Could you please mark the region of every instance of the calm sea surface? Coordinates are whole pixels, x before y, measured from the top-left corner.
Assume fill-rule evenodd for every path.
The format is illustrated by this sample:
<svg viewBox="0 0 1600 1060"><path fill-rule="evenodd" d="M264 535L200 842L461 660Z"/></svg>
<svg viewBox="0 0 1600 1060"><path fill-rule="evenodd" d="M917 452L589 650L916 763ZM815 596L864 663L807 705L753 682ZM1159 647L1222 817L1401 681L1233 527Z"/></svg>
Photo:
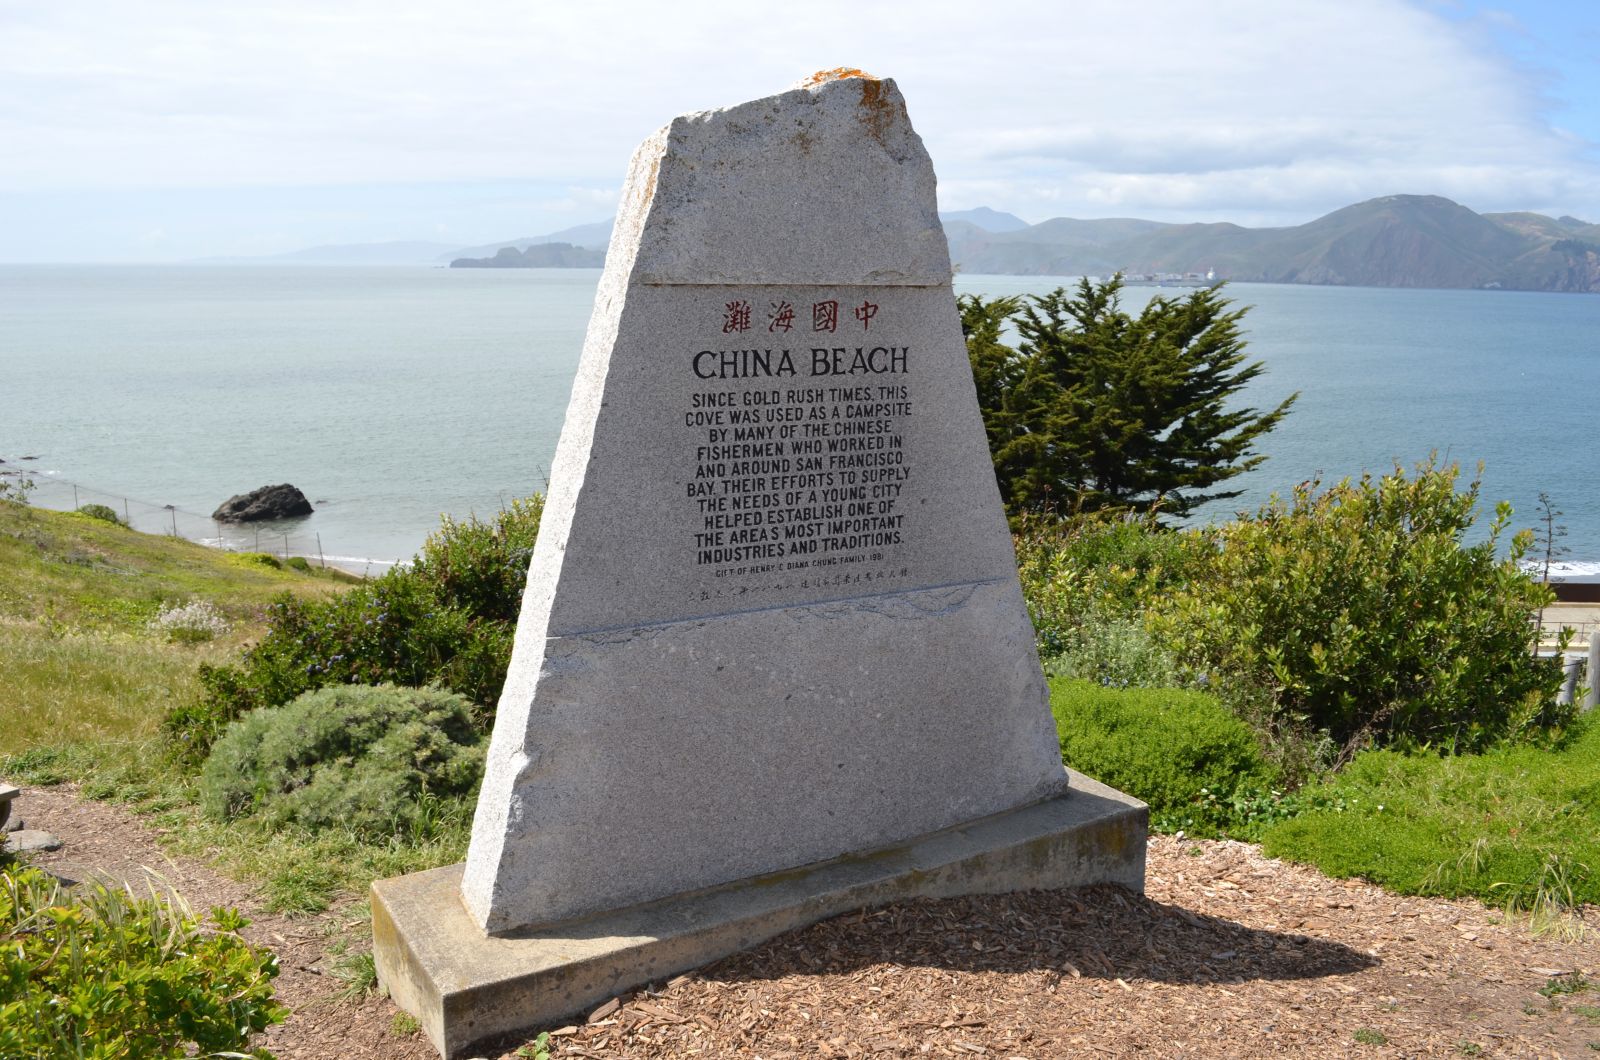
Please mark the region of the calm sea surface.
<svg viewBox="0 0 1600 1060"><path fill-rule="evenodd" d="M301 486L317 507L315 515L263 534L258 545L297 552L384 561L410 557L441 515L491 514L504 500L544 488L591 306L598 271L369 268L0 266L0 470L24 470L39 483L34 503L61 508L94 500L128 512L140 527L214 540L219 530L205 517L228 495L284 480ZM1600 561L1600 435L1593 409L1600 398L1600 297L1533 293L1403 290L1234 284L1227 293L1251 309L1246 319L1250 355L1268 366L1248 400L1267 407L1296 389L1302 396L1286 422L1260 444L1270 459L1239 482L1246 495L1209 513L1221 518L1318 474L1327 480L1414 463L1435 449L1469 469L1483 460L1485 500L1510 499L1518 525L1531 525L1540 489L1562 510L1572 559ZM1073 281L1063 278L961 276L956 290L994 295L1044 291ZM1124 305L1135 309L1154 293L1182 294L1130 288ZM228 530L231 545L256 545L255 531Z"/></svg>

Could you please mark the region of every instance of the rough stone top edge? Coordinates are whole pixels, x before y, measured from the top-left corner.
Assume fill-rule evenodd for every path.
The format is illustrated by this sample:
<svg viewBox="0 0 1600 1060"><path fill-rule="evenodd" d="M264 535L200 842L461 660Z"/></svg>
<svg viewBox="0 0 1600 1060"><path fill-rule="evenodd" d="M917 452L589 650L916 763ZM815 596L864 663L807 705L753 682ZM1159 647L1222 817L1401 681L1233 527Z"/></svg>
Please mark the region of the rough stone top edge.
<svg viewBox="0 0 1600 1060"><path fill-rule="evenodd" d="M884 80L857 68L849 67L837 67L817 71L795 82L790 89L804 89L813 90L833 81L855 78L871 81L881 81Z"/></svg>
<svg viewBox="0 0 1600 1060"><path fill-rule="evenodd" d="M634 157L620 226L637 234L636 244L611 248L633 250L626 282L646 286L787 285L949 287L953 274L946 239L937 212L936 183L931 162L894 81L843 67L819 72L774 95L730 106L679 115L646 141Z"/></svg>

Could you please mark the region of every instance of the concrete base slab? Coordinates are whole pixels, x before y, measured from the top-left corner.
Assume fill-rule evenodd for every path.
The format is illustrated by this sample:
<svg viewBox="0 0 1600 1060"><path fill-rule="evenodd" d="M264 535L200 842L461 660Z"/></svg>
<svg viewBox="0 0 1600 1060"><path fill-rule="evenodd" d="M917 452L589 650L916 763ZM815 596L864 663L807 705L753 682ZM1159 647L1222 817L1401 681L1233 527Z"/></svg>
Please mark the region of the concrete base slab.
<svg viewBox="0 0 1600 1060"><path fill-rule="evenodd" d="M442 1056L451 1060L486 1038L550 1025L631 988L668 977L832 916L897 900L1114 883L1143 892L1148 810L1141 802L1074 772L1063 796L930 834L889 848L757 877L528 933L486 937L470 919L460 897L462 866L455 865L373 883L374 957L379 979L399 1007L416 1017Z"/></svg>

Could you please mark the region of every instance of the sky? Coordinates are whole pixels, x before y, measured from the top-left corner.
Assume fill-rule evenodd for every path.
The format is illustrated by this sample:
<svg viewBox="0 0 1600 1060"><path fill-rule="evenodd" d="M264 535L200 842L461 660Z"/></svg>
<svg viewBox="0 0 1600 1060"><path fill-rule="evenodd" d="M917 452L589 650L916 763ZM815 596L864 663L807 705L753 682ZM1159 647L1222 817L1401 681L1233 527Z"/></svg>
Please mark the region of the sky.
<svg viewBox="0 0 1600 1060"><path fill-rule="evenodd" d="M0 0L0 262L169 261L282 253L317 245L418 239L461 247L541 234L611 216L632 148L676 114L734 104L782 90L814 70L850 65L896 79L936 166L943 210L990 206L1035 222L1059 216L1296 225L1358 200L1396 193L1441 194L1480 211L1528 210L1600 221L1600 4L1587 0L986 0L982 3L816 0L784 6L729 0L635 3L606 0L286 0L233 4L194 0Z"/></svg>

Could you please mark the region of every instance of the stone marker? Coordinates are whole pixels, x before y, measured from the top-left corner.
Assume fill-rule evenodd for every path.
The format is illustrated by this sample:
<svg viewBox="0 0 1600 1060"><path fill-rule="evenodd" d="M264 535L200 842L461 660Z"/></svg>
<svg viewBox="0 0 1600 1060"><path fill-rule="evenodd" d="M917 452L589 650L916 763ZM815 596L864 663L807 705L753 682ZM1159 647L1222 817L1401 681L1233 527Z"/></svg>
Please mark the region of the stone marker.
<svg viewBox="0 0 1600 1060"><path fill-rule="evenodd" d="M0 826L6 825L12 810L12 805L21 791L15 786L0 781Z"/></svg>
<svg viewBox="0 0 1600 1060"><path fill-rule="evenodd" d="M1092 782L1069 794L962 338L929 161L893 82L839 70L767 99L677 119L635 152L554 466L466 865L374 884L375 941L380 978L447 1056L484 1036L536 1024L827 915L892 898L1114 881L1142 890L1144 807Z"/></svg>

